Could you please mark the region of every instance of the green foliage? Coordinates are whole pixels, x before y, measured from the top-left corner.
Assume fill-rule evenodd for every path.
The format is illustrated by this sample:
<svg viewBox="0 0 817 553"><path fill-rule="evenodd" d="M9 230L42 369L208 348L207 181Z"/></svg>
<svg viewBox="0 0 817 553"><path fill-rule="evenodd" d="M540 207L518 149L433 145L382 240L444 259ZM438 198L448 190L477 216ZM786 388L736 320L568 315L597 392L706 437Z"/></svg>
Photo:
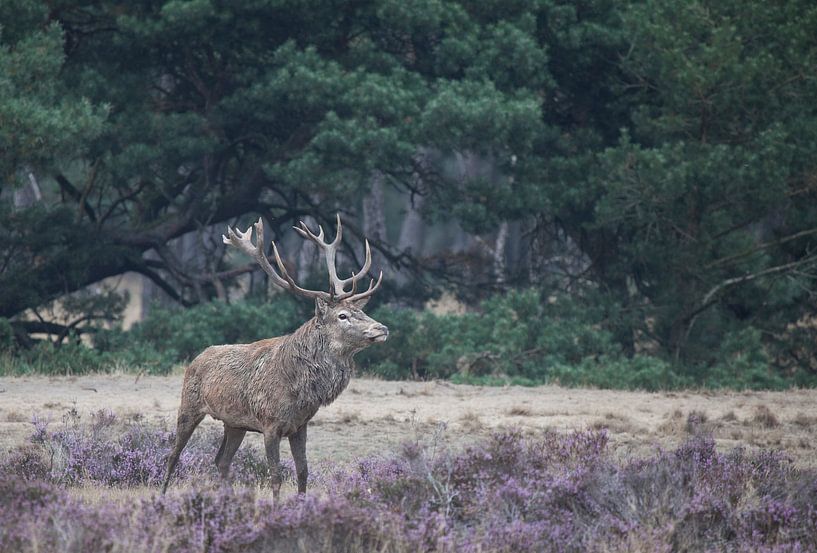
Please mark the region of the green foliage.
<svg viewBox="0 0 817 553"><path fill-rule="evenodd" d="M543 123L542 100L557 86L549 72L548 42L542 39L539 20L547 18L552 2L486 6L449 0L408 4L386 0L338 6L331 2L292 3L159 0L124 4L107 0L56 7L43 0L11 0L0 5L4 27L0 47L0 186L32 171L43 191L42 206L0 211L0 228L20 244L0 247L0 256L14 261L0 267L0 316L11 317L104 278L131 270L156 275L164 260L146 262L143 253L207 222L215 224L261 210L270 223L287 228L290 218L306 212L327 220L340 204L354 210L375 170L388 176L390 184L405 192L416 186L416 155L423 150L448 155L465 150L498 160L505 167L515 158L520 175L538 166L533 145L551 142L559 130ZM532 188L473 181L459 188L443 179L424 186L471 223L488 213L491 225L507 215L520 216ZM35 235L47 220L50 233L61 248L37 249ZM181 297L198 301L190 281L180 280ZM57 279L66 250L76 262Z"/></svg>
<svg viewBox="0 0 817 553"><path fill-rule="evenodd" d="M31 349L0 352L0 375L25 375L32 374L62 376L92 373L106 373L120 367L117 356L98 351L77 342L64 343L58 346L50 342L45 341L35 344Z"/></svg>
<svg viewBox="0 0 817 553"><path fill-rule="evenodd" d="M221 302L212 302L184 310L157 309L147 320L137 325L131 332L136 340L153 346L182 360L189 360L210 345L219 344L244 343L291 332L305 320L302 303L288 296L282 295L271 302L254 302L250 300L228 304Z"/></svg>
<svg viewBox="0 0 817 553"><path fill-rule="evenodd" d="M0 353L5 352L11 352L14 342L14 332L11 323L5 318L0 317Z"/></svg>
<svg viewBox="0 0 817 553"><path fill-rule="evenodd" d="M30 171L51 167L55 161L75 158L83 153L83 145L100 134L105 117L105 109L94 105L86 98L76 96L59 78L64 62L64 34L59 24L43 25L48 14L34 2L18 2L5 3L0 13L14 12L13 4L22 4L21 11L8 18L2 17L3 25L0 29L0 153L0 183L17 181L16 173L23 169ZM25 28L33 22L36 26Z"/></svg>
<svg viewBox="0 0 817 553"><path fill-rule="evenodd" d="M186 309L172 309L155 306L148 318L128 331L117 329L101 329L93 335L94 348L75 342L68 342L58 346L48 342L39 343L29 350L8 351L0 357L0 374L79 374L120 370L144 370L152 374L166 374L173 368L190 360L211 345L239 343L246 343L291 332L311 316L304 303L281 294L268 303L249 299L235 303L213 302Z"/></svg>
<svg viewBox="0 0 817 553"><path fill-rule="evenodd" d="M479 376L456 374L451 377L451 381L455 383L489 386L504 386L508 385L533 386L549 383L569 387L589 387L607 389L625 389L655 391L681 388L692 385L693 380L680 375L674 370L670 364L654 357L644 356L637 356L631 359L620 357L586 358L575 365L556 364L548 367L546 379L506 375L487 375ZM733 384L724 384L724 387L750 387Z"/></svg>
<svg viewBox="0 0 817 553"><path fill-rule="evenodd" d="M602 371L608 362L618 362L620 350L606 326L605 312L591 304L581 304L567 297L543 299L537 290L528 289L495 296L483 302L479 311L474 313L437 315L429 311L420 312L384 307L375 311L372 316L395 330L386 343L360 353L362 370L388 378L456 378L460 381L478 382L495 380L523 383L557 381L576 386L587 379L587 368L579 370L584 376L571 375L566 367L584 366L589 360L604 359L605 363L593 361ZM661 377L671 386L670 379L659 370L650 373L643 363L634 361L638 375L628 379L602 376L593 385L620 387L637 387L648 381L655 387L662 387ZM623 365L609 369L616 374L624 372Z"/></svg>
<svg viewBox="0 0 817 553"><path fill-rule="evenodd" d="M518 386L531 387L545 384L545 382L528 378L517 376L503 376L485 375L481 376L469 375L465 375L458 373L451 376L450 381L456 384L461 384L483 386Z"/></svg>
<svg viewBox="0 0 817 553"><path fill-rule="evenodd" d="M309 317L302 302L285 295L280 295L270 302L255 301L251 299L233 303L212 302L184 309L153 308L149 317L126 332L119 330L98 332L94 343L98 350L112 354L124 364L145 367L156 373L164 373L170 370L173 366L190 360L211 345L245 343L289 333Z"/></svg>
<svg viewBox="0 0 817 553"><path fill-rule="evenodd" d="M105 1L67 5L39 0L11 0L0 3L0 226L0 316L10 319L109 276L135 271L150 275L184 305L217 295L199 279L179 277L171 262L143 255L192 229L261 213L273 224L268 237L305 212L326 223L340 206L355 212L375 172L400 193L424 194L423 216L452 223L482 237L503 222L553 225L582 272L567 296L547 298L522 290L488 300L477 311L459 316L379 310L384 322L407 333L364 355L369 370L392 378L408 372L419 378L516 378L600 385L659 387L692 384L778 387L817 378L814 314L817 227L817 50L814 46L817 6L808 0L723 2L708 0L465 2L455 0L287 3L156 0L132 3ZM184 314L161 311L131 334L143 348L128 348L111 332L96 338L102 351L127 351L131 362L159 367L191 356L208 344L279 333L287 324L262 323L256 336L232 323L257 324L256 313L242 306L222 320L221 308L206 307ZM42 196L34 205L15 205L13 192L36 180ZM450 168L468 157L489 169L467 177ZM512 286L544 281L521 264ZM636 356L645 341L657 360ZM208 271L229 268L219 260Z"/></svg>
<svg viewBox="0 0 817 553"><path fill-rule="evenodd" d="M454 382L489 385L532 385L545 383L618 389L664 390L694 386L741 389L782 389L796 386L817 384L817 378L805 370L797 370L785 375L774 369L759 332L752 330L735 331L713 356L722 362L712 365L683 365L652 355L640 354L627 357L614 337L619 315L614 305L603 306L595 296L583 300L568 296L543 298L539 292L528 289L495 296L482 303L479 313L437 315L431 312L381 307L372 315L393 330L387 343L365 350L359 356L362 371L387 378L450 379Z"/></svg>
<svg viewBox="0 0 817 553"><path fill-rule="evenodd" d="M653 391L679 388L689 386L694 383L692 379L685 376L669 363L654 357L638 355L632 358L615 357L586 358L575 365L554 365L549 372L552 382L567 386L585 386L616 389L635 389ZM734 382L726 386L735 386Z"/></svg>
<svg viewBox="0 0 817 553"><path fill-rule="evenodd" d="M705 386L716 388L723 387L761 389L784 389L791 386L798 376L786 378L781 372L774 370L766 348L763 343L760 331L753 328L747 328L727 334L716 357L720 361L708 370L703 382Z"/></svg>
<svg viewBox="0 0 817 553"><path fill-rule="evenodd" d="M389 340L363 351L358 357L361 372L389 379L448 379L455 383L530 386L545 383L615 389L661 390L694 387L745 389L778 389L817 384L813 375L803 368L785 374L774 370L759 331L742 329L731 333L715 356L722 361L716 364L685 366L642 353L628 358L613 337L615 308L600 306L595 298L543 297L537 290L527 289L491 297L483 302L478 312L443 314L384 306L372 311L372 316L392 329ZM127 332L115 329L95 332L93 349L73 340L58 346L45 341L28 350L7 351L0 356L0 374L76 374L122 370L145 370L153 374L164 374L194 357L210 345L248 342L289 333L311 316L305 303L281 294L269 302L243 301L233 303L213 302L185 310L155 307L148 318Z"/></svg>
<svg viewBox="0 0 817 553"><path fill-rule="evenodd" d="M791 2L778 9L758 0L737 4L705 1L683 2L653 0L629 5L620 12L629 47L619 66L622 85L611 87L630 114L620 136L587 156L565 156L557 165L561 183L552 190L553 205L571 236L583 236L584 249L594 261L595 279L623 307L641 312L629 332L649 333L659 344L662 355L690 366L732 366L728 350L737 335L783 336L789 325L814 309L814 285L803 283L817 265L812 249L817 211L812 181L817 143L817 86L809 70L817 61L809 29L817 20L817 10L811 2ZM753 363L750 372L760 375L763 362Z"/></svg>

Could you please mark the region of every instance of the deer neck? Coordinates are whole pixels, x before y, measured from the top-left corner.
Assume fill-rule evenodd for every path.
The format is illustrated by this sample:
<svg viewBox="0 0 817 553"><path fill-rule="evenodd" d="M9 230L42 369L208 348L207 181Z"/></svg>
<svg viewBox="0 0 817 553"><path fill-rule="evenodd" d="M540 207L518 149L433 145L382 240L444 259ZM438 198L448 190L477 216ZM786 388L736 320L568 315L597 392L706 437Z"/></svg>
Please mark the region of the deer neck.
<svg viewBox="0 0 817 553"><path fill-rule="evenodd" d="M292 369L291 376L296 380L299 399L300 403L318 403L323 406L331 403L348 386L354 367L353 355L355 351L333 343L313 317L288 337L292 357L291 362Z"/></svg>

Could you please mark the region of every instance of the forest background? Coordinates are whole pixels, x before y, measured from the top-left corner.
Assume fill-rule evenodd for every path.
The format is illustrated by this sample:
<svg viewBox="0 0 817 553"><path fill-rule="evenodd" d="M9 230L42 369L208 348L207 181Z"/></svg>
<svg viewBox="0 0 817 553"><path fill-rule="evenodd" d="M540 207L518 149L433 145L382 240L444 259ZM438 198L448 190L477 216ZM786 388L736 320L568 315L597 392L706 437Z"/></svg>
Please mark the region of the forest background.
<svg viewBox="0 0 817 553"><path fill-rule="evenodd" d="M331 230L339 212L346 228L342 267L360 267L363 236L373 245L374 272L385 270L384 286L369 310L394 330L389 342L362 355L361 370L391 378L449 378L463 382L538 383L655 389L691 386L779 388L817 384L817 6L805 0L782 3L650 0L427 1L216 1L3 0L0 4L0 296L0 373L75 373L121 369L165 373L211 344L254 340L292 330L313 308L277 292L245 258L226 250L220 239L228 224L244 228L260 216L301 283L326 286L315 251L290 229L299 219ZM136 299L141 307L136 326L123 330L122 311ZM123 294L123 274L143 284Z"/></svg>

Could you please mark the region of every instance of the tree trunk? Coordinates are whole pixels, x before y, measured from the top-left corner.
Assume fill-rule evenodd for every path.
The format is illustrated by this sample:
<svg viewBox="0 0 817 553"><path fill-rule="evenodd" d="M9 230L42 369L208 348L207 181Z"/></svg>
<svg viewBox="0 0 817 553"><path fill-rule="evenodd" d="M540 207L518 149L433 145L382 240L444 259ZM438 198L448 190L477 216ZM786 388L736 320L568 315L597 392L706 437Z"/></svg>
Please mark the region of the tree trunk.
<svg viewBox="0 0 817 553"><path fill-rule="evenodd" d="M506 248L509 231L509 222L503 221L499 227L492 254L493 256L493 264L495 277L495 281L498 287L503 288L506 282L507 271Z"/></svg>
<svg viewBox="0 0 817 553"><path fill-rule="evenodd" d="M376 171L372 174L371 181L370 190L363 200L363 208L364 230L365 235L373 240L386 241L386 231L384 207L384 176L380 171Z"/></svg>
<svg viewBox="0 0 817 553"><path fill-rule="evenodd" d="M416 255L422 252L425 235L425 225L422 219L421 210L425 201L425 196L416 196L413 201L407 197L406 208L406 215L403 221L400 234L398 241L398 249L401 251L408 251Z"/></svg>
<svg viewBox="0 0 817 553"><path fill-rule="evenodd" d="M28 179L28 183L24 186L14 190L13 199L13 204L15 209L20 209L29 207L41 201L42 197L39 184L33 172L28 171L27 175Z"/></svg>
<svg viewBox="0 0 817 553"><path fill-rule="evenodd" d="M428 152L421 150L415 155L415 160L420 169L413 177L413 189L421 193L408 195L406 203L406 215L403 221L397 245L400 252L409 252L415 255L421 254L425 235L425 225L422 219L421 213L425 200L425 185L422 172L428 164Z"/></svg>
<svg viewBox="0 0 817 553"><path fill-rule="evenodd" d="M317 247L315 243L309 240L302 240L296 257L297 261L296 269L297 277L297 282L302 283L306 282L311 274L314 267L314 263L318 256ZM318 225L312 216L306 216L303 220L306 225L311 229L317 229ZM271 290L278 290L277 286L270 280Z"/></svg>

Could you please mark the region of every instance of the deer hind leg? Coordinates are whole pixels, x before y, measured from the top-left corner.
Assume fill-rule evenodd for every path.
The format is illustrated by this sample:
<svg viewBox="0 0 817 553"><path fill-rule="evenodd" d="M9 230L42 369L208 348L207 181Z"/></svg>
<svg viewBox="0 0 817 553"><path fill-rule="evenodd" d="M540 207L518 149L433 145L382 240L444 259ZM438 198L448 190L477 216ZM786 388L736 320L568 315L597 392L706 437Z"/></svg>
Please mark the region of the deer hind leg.
<svg viewBox="0 0 817 553"><path fill-rule="evenodd" d="M224 435L221 446L216 457L215 462L222 479L227 480L229 476L229 471L232 461L246 434L246 430L235 428L225 424L224 429Z"/></svg>
<svg viewBox="0 0 817 553"><path fill-rule="evenodd" d="M296 469L298 488L298 493L302 494L306 492L306 488L308 475L308 468L306 454L307 428L306 422L298 431L289 437L289 441Z"/></svg>
<svg viewBox="0 0 817 553"><path fill-rule="evenodd" d="M282 476L280 462L280 432L276 429L264 430L264 439L266 454L270 469L270 482L273 494L274 501L278 502L280 494L280 490L282 482Z"/></svg>
<svg viewBox="0 0 817 553"><path fill-rule="evenodd" d="M203 419L204 415L198 414L194 415L184 414L180 413L177 420L176 438L174 447L168 458L165 478L162 488L162 495L166 492L169 482L178 461L180 455L190 438L193 432Z"/></svg>
<svg viewBox="0 0 817 553"><path fill-rule="evenodd" d="M227 440L227 426L228 425L224 424L224 434L220 445L215 458L215 463L218 467L221 457L222 458L224 450Z"/></svg>

